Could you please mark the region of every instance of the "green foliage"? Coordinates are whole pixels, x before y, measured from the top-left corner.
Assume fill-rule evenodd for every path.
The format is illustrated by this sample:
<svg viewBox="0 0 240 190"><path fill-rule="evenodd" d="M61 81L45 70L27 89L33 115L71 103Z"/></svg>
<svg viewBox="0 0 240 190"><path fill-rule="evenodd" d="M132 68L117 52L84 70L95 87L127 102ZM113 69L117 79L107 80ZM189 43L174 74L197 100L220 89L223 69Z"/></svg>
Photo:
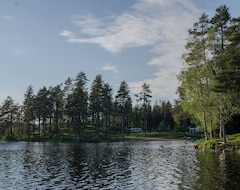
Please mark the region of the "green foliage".
<svg viewBox="0 0 240 190"><path fill-rule="evenodd" d="M240 147L240 133L238 133L236 134L227 136L228 143L226 144L223 143L223 138L221 138L210 140L204 141L206 140L200 140L196 142L196 146L199 150L208 151L220 151L224 150L231 151L239 151Z"/></svg>
<svg viewBox="0 0 240 190"><path fill-rule="evenodd" d="M185 47L187 52L182 56L185 62L185 68L178 77L180 84L178 91L180 97L179 104L183 109L184 112L186 112L200 122L205 135L205 139L212 138L214 132L219 126L219 136L224 138L224 143L226 143L226 135L225 128L226 124L231 119L233 115L240 113L239 106L239 81L239 65L240 57L239 50L240 18L235 18L231 19L227 6L221 6L216 9L216 13L210 21L205 13L199 19L199 21L193 24L193 28L189 30L189 38Z"/></svg>
<svg viewBox="0 0 240 190"><path fill-rule="evenodd" d="M157 131L162 132L170 132L171 131L170 127L165 125L164 122L160 122L159 126L158 127Z"/></svg>
<svg viewBox="0 0 240 190"><path fill-rule="evenodd" d="M92 120L93 120L95 124L95 128L96 132L98 132L100 128L100 114L103 110L103 84L102 77L101 75L97 75L95 79L92 84L90 93L89 98L89 110L92 116Z"/></svg>
<svg viewBox="0 0 240 190"><path fill-rule="evenodd" d="M129 118L132 111L132 100L130 94L130 90L128 84L124 81L122 81L120 85L119 89L116 96L115 97L115 111L120 115L121 121L122 132L122 136L124 136L125 125L126 126L130 125L129 124Z"/></svg>
<svg viewBox="0 0 240 190"><path fill-rule="evenodd" d="M234 134L227 137L229 143L238 144L240 144L240 133L236 133L238 134Z"/></svg>
<svg viewBox="0 0 240 190"><path fill-rule="evenodd" d="M215 150L217 147L219 140L213 139L215 140L200 140L196 142L196 144L199 149L206 150Z"/></svg>
<svg viewBox="0 0 240 190"><path fill-rule="evenodd" d="M137 101L142 103L144 118L144 126L145 136L147 132L148 114L148 110L150 102L150 98L152 97L151 94L150 85L146 83L145 82L142 86L142 91L137 94L136 93Z"/></svg>

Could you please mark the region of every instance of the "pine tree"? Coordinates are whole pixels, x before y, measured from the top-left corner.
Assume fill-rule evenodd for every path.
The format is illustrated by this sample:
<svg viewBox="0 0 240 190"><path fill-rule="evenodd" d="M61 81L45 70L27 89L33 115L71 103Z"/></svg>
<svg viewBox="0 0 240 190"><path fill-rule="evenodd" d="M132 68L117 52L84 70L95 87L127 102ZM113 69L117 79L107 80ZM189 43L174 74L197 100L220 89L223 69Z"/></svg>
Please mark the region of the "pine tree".
<svg viewBox="0 0 240 190"><path fill-rule="evenodd" d="M33 123L35 119L34 110L34 102L35 96L33 91L33 87L30 85L27 89L25 95L24 93L25 98L23 104L24 116L24 120L27 126L27 131L26 131L28 138L30 138L31 132L31 127L32 127L34 123Z"/></svg>
<svg viewBox="0 0 240 190"><path fill-rule="evenodd" d="M179 75L179 79L181 83L181 89L183 93L182 99L180 103L184 110L192 114L201 121L204 131L205 139L208 139L207 131L207 123L208 117L207 119L208 112L207 108L209 107L208 103L210 79L211 78L209 70L209 63L207 57L208 53L207 50L207 37L209 26L209 22L207 14L203 14L199 19L199 21L193 25L193 29L189 29L189 38L188 42L186 46L187 52L183 57L187 66L185 70Z"/></svg>
<svg viewBox="0 0 240 190"><path fill-rule="evenodd" d="M103 98L103 102L102 107L103 113L105 120L105 130L107 133L110 126L111 112L112 114L113 108L113 104L112 89L108 83L104 83L103 86L102 92Z"/></svg>
<svg viewBox="0 0 240 190"><path fill-rule="evenodd" d="M142 91L138 94L136 94L137 100L138 102L142 102L142 104L144 112L144 125L145 137L147 133L147 127L148 123L147 125L148 116L147 118L148 114L148 109L150 102L150 98L152 97L151 94L150 85L146 83L145 82L142 86Z"/></svg>
<svg viewBox="0 0 240 190"><path fill-rule="evenodd" d="M95 129L97 134L98 133L100 128L100 123L101 114L103 110L103 94L102 92L103 88L103 84L102 77L101 75L97 75L95 79L92 84L90 93L89 102L89 106L92 117L93 122L95 125Z"/></svg>
<svg viewBox="0 0 240 190"><path fill-rule="evenodd" d="M131 113L132 109L132 102L131 98L129 94L130 92L128 84L124 81L122 81L120 85L119 89L116 96L115 95L115 100L117 108L118 113L121 115L121 120L122 136L124 136L124 133L125 125L129 124L128 123L129 114Z"/></svg>
<svg viewBox="0 0 240 190"><path fill-rule="evenodd" d="M226 122L230 119L232 114L231 113L231 101L228 94L223 92L222 90L219 90L219 86L221 86L218 79L217 78L222 74L220 73L224 72L224 68L226 64L225 60L226 56L226 50L229 43L227 39L227 32L229 25L230 17L231 19L229 12L228 13L229 7L228 9L225 5L217 8L214 16L211 21L211 22L213 26L213 30L215 37L215 41L216 41L214 50L213 55L213 61L215 64L215 86L214 88L216 92L217 92L216 97L215 105L217 109L219 120L219 136L224 138L224 142L226 145L226 135L225 128Z"/></svg>
<svg viewBox="0 0 240 190"><path fill-rule="evenodd" d="M83 124L85 124L87 116L88 116L88 92L86 88L87 81L88 81L85 73L84 72L80 72L77 76L75 80L75 86L72 93L69 97L68 101L69 106L69 110L71 115L73 125L76 127L78 136L80 136L81 128Z"/></svg>
<svg viewBox="0 0 240 190"><path fill-rule="evenodd" d="M11 96L7 96L7 97L4 101L1 108L3 114L5 114L2 116L5 116L6 120L5 119L6 123L7 137L12 137L13 135L13 123L16 116L17 110L18 110L18 106L14 103L14 101Z"/></svg>
<svg viewBox="0 0 240 190"><path fill-rule="evenodd" d="M54 127L55 125L54 133L57 137L59 134L59 125L61 125L62 124L64 107L64 92L62 90L60 85L55 86L57 87L52 88L50 92L52 109L52 115L54 119Z"/></svg>

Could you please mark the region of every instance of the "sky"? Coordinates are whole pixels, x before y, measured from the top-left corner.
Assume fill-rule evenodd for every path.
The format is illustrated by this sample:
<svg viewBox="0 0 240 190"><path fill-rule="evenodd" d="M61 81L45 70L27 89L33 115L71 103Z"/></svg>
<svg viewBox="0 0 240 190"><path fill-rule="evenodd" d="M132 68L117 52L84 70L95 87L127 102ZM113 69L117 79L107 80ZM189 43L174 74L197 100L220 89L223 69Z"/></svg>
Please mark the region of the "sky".
<svg viewBox="0 0 240 190"><path fill-rule="evenodd" d="M204 12L211 18L215 13L216 8L223 4L227 6L232 17L239 17L240 0L216 0L212 1L206 0L50 0L0 0L0 103L3 103L7 96L11 96L16 103L22 104L25 93L29 85L33 86L35 95L40 88L54 86L64 83L68 77L74 79L81 71L85 73L89 81L88 86L89 90L96 76L101 73L103 81L111 85L115 95L119 88L119 84L124 80L128 83L132 95L139 93L144 82L150 84L153 100L167 100L172 101L177 98L176 89L178 85L177 76L181 70L183 61L181 57L185 51L184 47L188 34L187 32Z"/></svg>

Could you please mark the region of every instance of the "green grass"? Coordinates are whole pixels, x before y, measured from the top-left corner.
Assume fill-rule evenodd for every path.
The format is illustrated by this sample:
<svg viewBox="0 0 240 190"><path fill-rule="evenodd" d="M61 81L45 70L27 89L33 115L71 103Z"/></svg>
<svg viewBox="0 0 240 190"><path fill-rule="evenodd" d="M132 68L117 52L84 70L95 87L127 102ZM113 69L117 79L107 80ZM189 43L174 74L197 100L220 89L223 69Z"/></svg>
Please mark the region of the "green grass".
<svg viewBox="0 0 240 190"><path fill-rule="evenodd" d="M240 150L240 133L236 133L238 134L228 135L227 138L227 144L223 144L223 139L221 138L214 139L205 141L206 140L200 140L196 142L196 146L201 150L209 150L220 151L224 150L233 151Z"/></svg>
<svg viewBox="0 0 240 190"><path fill-rule="evenodd" d="M208 141L204 140L200 140L196 142L196 144L198 148L198 149L205 150L216 150L217 148L217 146L220 141L221 140L215 139L211 140L206 140Z"/></svg>
<svg viewBox="0 0 240 190"><path fill-rule="evenodd" d="M203 135L199 133L191 134L193 133L176 132L161 132L157 133L152 133L152 134L150 133L145 136L145 134L144 133L138 134L129 134L125 135L125 138L132 140L130 139L136 139L153 138L158 138L171 139L169 140L174 139L186 139L186 137L189 137L191 139L201 139Z"/></svg>
<svg viewBox="0 0 240 190"><path fill-rule="evenodd" d="M202 134L198 133L194 133L193 135L193 133L183 132L159 132L159 133L151 135L150 133L149 137L158 137L172 139L178 139L182 138L189 137L193 139L200 139L202 138Z"/></svg>
<svg viewBox="0 0 240 190"><path fill-rule="evenodd" d="M235 144L240 144L240 133L236 133L238 134L232 134L234 135L227 136L227 142Z"/></svg>

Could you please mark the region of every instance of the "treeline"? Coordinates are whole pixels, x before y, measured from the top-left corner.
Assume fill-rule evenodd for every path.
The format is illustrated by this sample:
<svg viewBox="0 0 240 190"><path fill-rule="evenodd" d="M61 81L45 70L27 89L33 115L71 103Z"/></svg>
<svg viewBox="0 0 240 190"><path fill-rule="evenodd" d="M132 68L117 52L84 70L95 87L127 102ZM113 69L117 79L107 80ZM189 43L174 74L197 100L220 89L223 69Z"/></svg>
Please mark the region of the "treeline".
<svg viewBox="0 0 240 190"><path fill-rule="evenodd" d="M159 131L166 131L175 130L186 131L188 122L183 122L187 118L179 116L179 109L174 115L174 110L172 104L168 101L158 101L151 107L151 94L150 85L143 83L141 92L136 95L137 103L134 107L130 93L129 85L124 81L122 81L115 96L113 96L113 89L109 84L104 82L101 75L97 75L91 86L89 91L87 88L88 80L84 72L80 72L75 79L68 78L64 83L53 87L41 87L35 95L32 85L28 87L24 95L24 100L22 106L16 103L9 95L0 107L0 136L10 139L36 139L45 138L50 139L54 138L79 139L99 135L106 135L110 136L119 135L123 135L129 132L129 128L142 128L142 132ZM175 114L175 120L173 119Z"/></svg>
<svg viewBox="0 0 240 190"><path fill-rule="evenodd" d="M226 144L226 132L230 133L230 129L232 125L239 126L240 122L239 116L240 112L240 17L236 18L231 18L228 7L224 6L217 7L214 17L210 18L204 13L188 32L189 35L187 43L185 47L186 52L183 56L184 62L184 68L178 77L180 84L178 88L179 100L178 104L188 113L193 116L197 125L204 130L205 140L217 137L223 137Z"/></svg>
<svg viewBox="0 0 240 190"><path fill-rule="evenodd" d="M158 101L152 106L150 85L145 83L142 86L142 91L135 95L138 102L134 107L128 84L124 81L122 81L115 96L113 96L113 89L108 83L104 82L101 75L97 75L91 85L90 89L87 89L88 80L84 72L80 72L75 79L68 78L64 83L53 87L43 87L35 94L31 85L26 91L24 100L22 105L17 105L9 95L0 107L0 136L3 137L21 139L70 137L74 139L80 139L87 136L96 136L104 134L108 136L123 135L129 132L129 128L142 128L143 132L154 131L182 131L186 132L190 126L194 127L196 126L204 133L205 139L211 139L215 137L223 137L226 144L226 134L234 133L240 131L240 53L240 17L232 19L226 6L220 6L213 17L209 18L205 13L201 15L199 19L188 32L189 36L185 48L187 53L183 54L184 67L178 78L180 84L177 90L179 97L173 105L168 101Z"/></svg>

